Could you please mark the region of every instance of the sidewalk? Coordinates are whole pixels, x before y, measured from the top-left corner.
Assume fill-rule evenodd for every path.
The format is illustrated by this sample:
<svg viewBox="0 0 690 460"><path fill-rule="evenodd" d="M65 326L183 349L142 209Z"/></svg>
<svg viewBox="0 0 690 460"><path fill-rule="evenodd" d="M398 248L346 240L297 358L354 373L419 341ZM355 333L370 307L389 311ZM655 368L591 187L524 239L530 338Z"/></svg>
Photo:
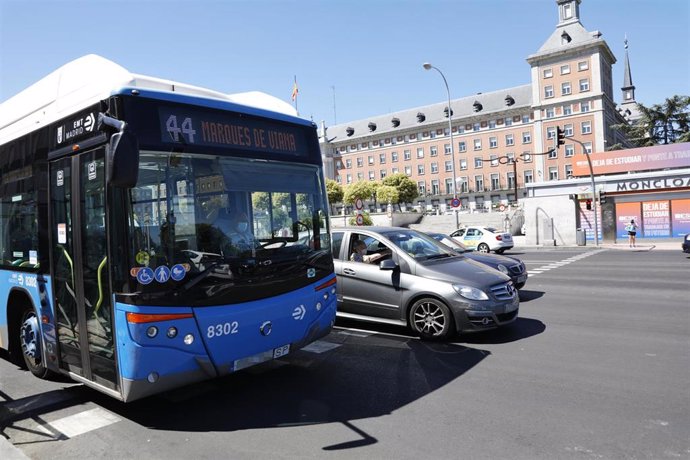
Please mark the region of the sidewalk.
<svg viewBox="0 0 690 460"><path fill-rule="evenodd" d="M681 252L682 239L679 238L677 241L673 240L651 241L643 240L638 242L635 248L630 248L627 242L620 241L616 243L604 242L600 242L598 249L607 249L622 250L638 252L645 252L653 250L669 250ZM571 249L575 248L586 249L597 249L593 241L587 241L586 246L568 245L559 245L555 246L541 245L527 245L525 235L515 235L513 237L515 248L556 249Z"/></svg>
<svg viewBox="0 0 690 460"><path fill-rule="evenodd" d="M0 436L0 457L4 460L28 460L29 458L19 449L12 444L12 443L2 436Z"/></svg>

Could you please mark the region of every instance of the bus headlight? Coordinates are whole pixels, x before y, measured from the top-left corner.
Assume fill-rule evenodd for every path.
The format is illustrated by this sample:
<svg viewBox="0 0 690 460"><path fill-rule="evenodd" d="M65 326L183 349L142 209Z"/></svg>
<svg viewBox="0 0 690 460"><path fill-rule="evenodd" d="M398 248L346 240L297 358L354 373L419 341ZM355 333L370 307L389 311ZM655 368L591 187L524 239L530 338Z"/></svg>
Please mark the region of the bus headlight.
<svg viewBox="0 0 690 460"><path fill-rule="evenodd" d="M194 337L192 334L189 334L185 335L183 340L185 345L191 345L194 341Z"/></svg>
<svg viewBox="0 0 690 460"><path fill-rule="evenodd" d="M146 331L146 335L150 338L154 338L156 336L158 332L158 328L155 326L149 326Z"/></svg>
<svg viewBox="0 0 690 460"><path fill-rule="evenodd" d="M172 338L176 337L178 332L176 327L172 326L168 328L167 332L167 336L168 338Z"/></svg>

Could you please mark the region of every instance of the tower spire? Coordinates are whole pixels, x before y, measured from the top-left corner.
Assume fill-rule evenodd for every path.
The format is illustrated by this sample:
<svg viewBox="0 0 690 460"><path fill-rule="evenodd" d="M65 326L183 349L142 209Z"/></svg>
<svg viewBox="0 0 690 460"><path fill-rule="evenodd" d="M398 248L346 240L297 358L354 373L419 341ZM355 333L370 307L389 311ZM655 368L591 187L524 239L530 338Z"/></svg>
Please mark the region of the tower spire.
<svg viewBox="0 0 690 460"><path fill-rule="evenodd" d="M622 104L635 103L635 86L633 85L630 67L628 52L628 44L627 33L624 39L625 54L624 67L624 80L622 88Z"/></svg>

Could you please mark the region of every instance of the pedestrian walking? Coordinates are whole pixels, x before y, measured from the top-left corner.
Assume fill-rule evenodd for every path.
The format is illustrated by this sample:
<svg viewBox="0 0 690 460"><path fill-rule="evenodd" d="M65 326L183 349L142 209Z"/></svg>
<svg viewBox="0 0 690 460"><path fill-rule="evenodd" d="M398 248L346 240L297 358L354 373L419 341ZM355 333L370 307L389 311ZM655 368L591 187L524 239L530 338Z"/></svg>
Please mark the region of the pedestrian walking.
<svg viewBox="0 0 690 460"><path fill-rule="evenodd" d="M630 223L625 227L625 229L628 233L629 243L629 247L632 248L636 247L636 234L638 226L637 225L634 219L631 219Z"/></svg>

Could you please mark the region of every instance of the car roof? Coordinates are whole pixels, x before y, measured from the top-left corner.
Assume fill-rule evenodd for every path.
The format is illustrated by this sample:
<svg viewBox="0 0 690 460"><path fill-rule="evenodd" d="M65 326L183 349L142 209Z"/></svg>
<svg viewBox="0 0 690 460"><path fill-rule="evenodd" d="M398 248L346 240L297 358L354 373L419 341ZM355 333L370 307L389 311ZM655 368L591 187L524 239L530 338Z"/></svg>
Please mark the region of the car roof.
<svg viewBox="0 0 690 460"><path fill-rule="evenodd" d="M379 233L394 231L402 231L400 230L409 231L418 231L402 227L386 226L348 226L346 227L342 227L332 228L330 232L347 231L353 231L351 232L360 231L369 231Z"/></svg>

